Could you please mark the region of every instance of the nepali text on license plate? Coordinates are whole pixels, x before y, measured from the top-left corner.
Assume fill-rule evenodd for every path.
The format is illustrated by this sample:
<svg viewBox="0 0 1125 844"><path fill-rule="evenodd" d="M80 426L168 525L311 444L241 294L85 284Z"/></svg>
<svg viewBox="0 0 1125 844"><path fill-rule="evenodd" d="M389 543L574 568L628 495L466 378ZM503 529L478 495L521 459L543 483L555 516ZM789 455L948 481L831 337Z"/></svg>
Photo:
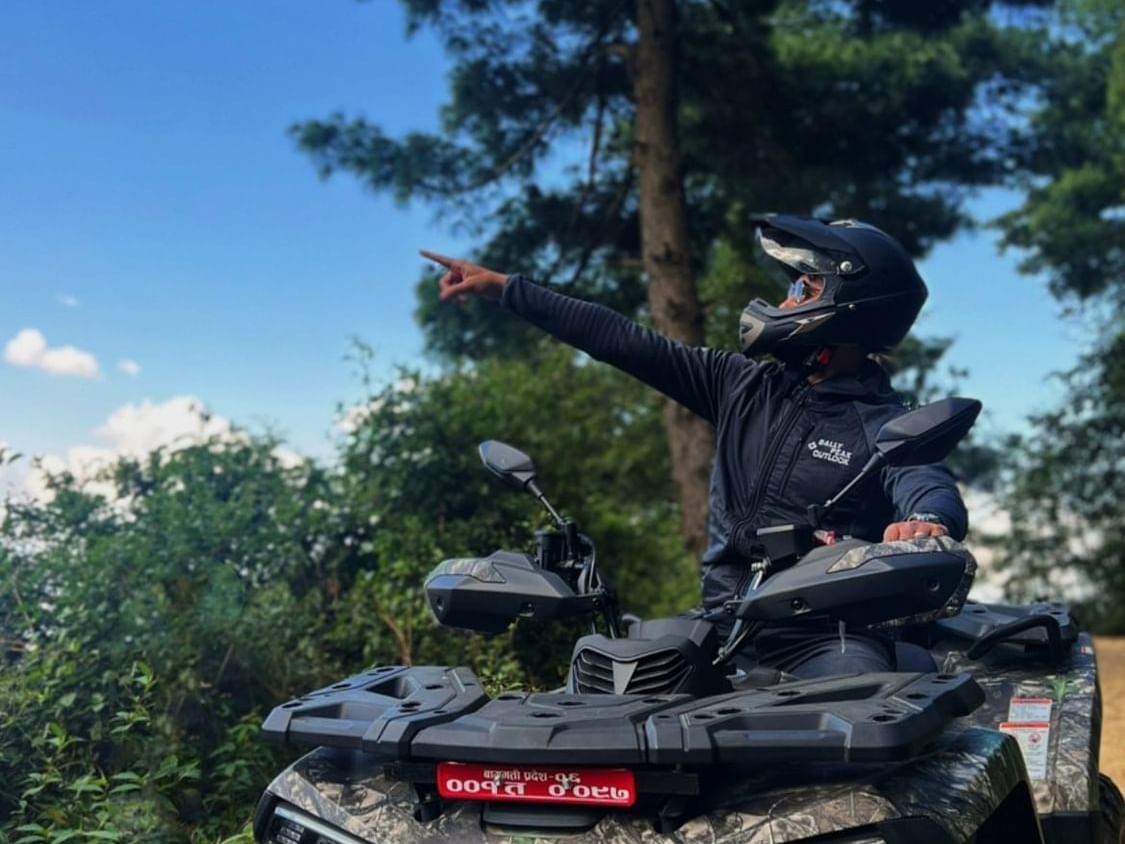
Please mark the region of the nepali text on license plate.
<svg viewBox="0 0 1125 844"><path fill-rule="evenodd" d="M600 769L510 766L469 763L443 762L437 765L437 784L439 793L443 798L467 800L505 801L625 807L632 806L636 800L635 778L631 771L622 769Z"/></svg>

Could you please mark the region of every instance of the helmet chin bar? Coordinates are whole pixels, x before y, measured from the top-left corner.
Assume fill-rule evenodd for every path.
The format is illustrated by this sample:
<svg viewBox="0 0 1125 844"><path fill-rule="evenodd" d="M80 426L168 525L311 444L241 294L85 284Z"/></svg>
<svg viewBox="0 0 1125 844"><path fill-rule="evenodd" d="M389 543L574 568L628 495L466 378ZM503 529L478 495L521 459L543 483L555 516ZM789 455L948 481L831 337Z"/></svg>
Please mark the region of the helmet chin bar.
<svg viewBox="0 0 1125 844"><path fill-rule="evenodd" d="M767 353L780 357L780 353L792 351L786 362L797 363L795 356L802 356L809 350L838 344L825 341L825 327L834 327L841 313L836 305L837 277L825 277L825 288L816 300L791 307L779 307L759 298L752 301L743 309L740 319L740 346L744 354L751 357Z"/></svg>

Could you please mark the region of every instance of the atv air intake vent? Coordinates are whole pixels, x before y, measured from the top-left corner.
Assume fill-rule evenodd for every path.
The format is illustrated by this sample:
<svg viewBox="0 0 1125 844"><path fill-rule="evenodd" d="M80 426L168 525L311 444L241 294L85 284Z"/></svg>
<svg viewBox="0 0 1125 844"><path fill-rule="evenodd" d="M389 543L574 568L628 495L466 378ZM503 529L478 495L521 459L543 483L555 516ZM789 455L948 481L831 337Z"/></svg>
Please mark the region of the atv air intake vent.
<svg viewBox="0 0 1125 844"><path fill-rule="evenodd" d="M680 652L673 650L658 651L633 660L619 660L591 648L584 648L577 652L573 660L572 669L575 692L585 694L671 694L679 691L692 672L691 667Z"/></svg>
<svg viewBox="0 0 1125 844"><path fill-rule="evenodd" d="M684 693L699 695L730 691L729 683L713 665L719 639L711 623L689 618L672 618L638 622L631 625L626 638L611 639L598 634L585 636L577 641L572 657L568 690L578 694L631 694L654 695Z"/></svg>

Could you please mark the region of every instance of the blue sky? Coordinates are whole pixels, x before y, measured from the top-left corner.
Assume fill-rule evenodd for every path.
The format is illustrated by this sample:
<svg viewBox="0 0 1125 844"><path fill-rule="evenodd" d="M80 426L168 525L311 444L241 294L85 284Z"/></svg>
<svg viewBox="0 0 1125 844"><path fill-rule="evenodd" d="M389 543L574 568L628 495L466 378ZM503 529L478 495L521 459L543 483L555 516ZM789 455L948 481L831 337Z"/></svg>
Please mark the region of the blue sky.
<svg viewBox="0 0 1125 844"><path fill-rule="evenodd" d="M345 358L354 335L374 345L381 365L418 362L422 340L411 316L420 245L455 254L471 246L434 221L430 210L371 195L346 176L322 182L285 132L293 122L338 111L365 115L392 133L433 128L445 88L443 51L425 32L407 42L399 4L390 0L239 0L131 0L4 0L0 25L0 347L27 328L39 331L50 347L73 346L97 358L98 378L68 377L0 361L0 440L25 453L61 453L74 445L99 442L95 431L122 405L196 395L215 413L251 427L275 426L298 451L327 456L337 402L354 402L360 389ZM1018 428L1029 411L1047 406L1060 395L1045 376L1074 362L1079 340L1038 281L1019 276L986 231L939 247L921 266L932 290L922 332L958 336L949 360L972 371L964 391L984 399L993 430ZM975 210L988 215L1011 199L997 193L978 200ZM134 360L142 369L134 377L117 369L119 360Z"/></svg>

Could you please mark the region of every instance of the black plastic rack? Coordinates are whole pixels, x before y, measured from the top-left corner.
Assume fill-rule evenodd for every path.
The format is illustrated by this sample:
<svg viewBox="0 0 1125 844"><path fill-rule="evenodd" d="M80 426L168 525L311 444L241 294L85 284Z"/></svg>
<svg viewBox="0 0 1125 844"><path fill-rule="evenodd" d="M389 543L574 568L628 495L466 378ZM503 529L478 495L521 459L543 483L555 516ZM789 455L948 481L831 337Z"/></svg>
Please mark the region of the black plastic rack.
<svg viewBox="0 0 1125 844"><path fill-rule="evenodd" d="M360 750L387 762L417 763L453 761L541 765L580 765L679 768L719 765L753 766L794 762L883 762L909 758L923 751L952 719L970 713L983 701L983 692L968 674L867 674L812 680L697 699L684 695L591 695L509 692L490 699L473 673L465 668L391 666L373 669L275 708L263 724L263 733L270 740Z"/></svg>

